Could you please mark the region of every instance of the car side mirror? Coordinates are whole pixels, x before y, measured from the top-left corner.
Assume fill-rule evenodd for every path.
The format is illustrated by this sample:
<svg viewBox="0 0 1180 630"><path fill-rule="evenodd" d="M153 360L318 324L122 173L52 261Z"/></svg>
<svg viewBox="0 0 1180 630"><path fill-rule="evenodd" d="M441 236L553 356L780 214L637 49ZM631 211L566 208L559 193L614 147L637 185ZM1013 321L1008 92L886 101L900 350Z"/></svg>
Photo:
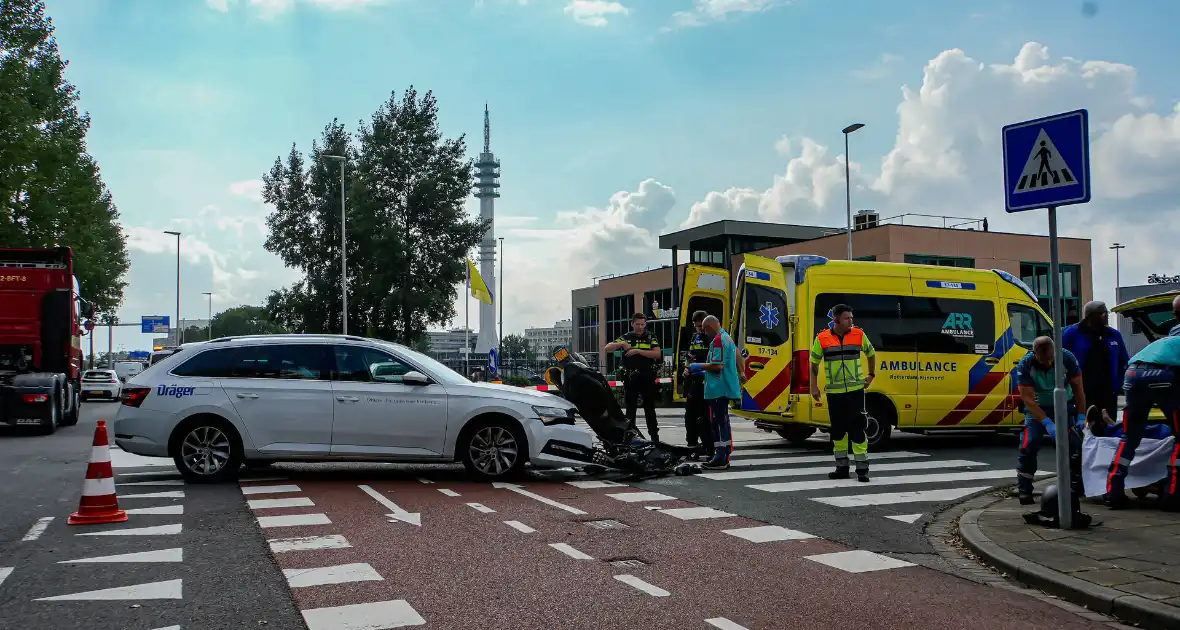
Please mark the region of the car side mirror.
<svg viewBox="0 0 1180 630"><path fill-rule="evenodd" d="M426 375L417 371L409 371L402 376L402 382L407 385L424 386L432 383L431 379Z"/></svg>

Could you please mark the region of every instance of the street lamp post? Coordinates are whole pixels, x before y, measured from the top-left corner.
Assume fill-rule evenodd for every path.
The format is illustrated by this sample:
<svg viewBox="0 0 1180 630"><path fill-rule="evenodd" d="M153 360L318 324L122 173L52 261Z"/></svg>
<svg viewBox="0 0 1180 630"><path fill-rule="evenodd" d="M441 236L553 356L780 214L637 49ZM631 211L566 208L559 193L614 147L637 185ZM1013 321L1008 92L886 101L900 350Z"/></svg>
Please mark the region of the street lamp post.
<svg viewBox="0 0 1180 630"><path fill-rule="evenodd" d="M341 280L342 296L342 334L348 335L347 319L348 315L347 292L347 278L346 234L345 229L346 225L345 212L345 170L346 156L324 154L323 157L340 162L341 168L341 250L342 272Z"/></svg>
<svg viewBox="0 0 1180 630"><path fill-rule="evenodd" d="M502 350L503 338L503 320L504 296L503 292L504 282L504 238L499 236L500 252L500 277L499 308L500 314L498 344L500 347L497 358L499 363L503 365L503 354Z"/></svg>
<svg viewBox="0 0 1180 630"><path fill-rule="evenodd" d="M177 333L176 338L176 343L179 347L183 342L183 331L180 320L180 253L181 233L178 231L164 231L165 234L176 236L177 248L176 288L176 301L175 324Z"/></svg>
<svg viewBox="0 0 1180 630"><path fill-rule="evenodd" d="M1121 285L1121 278L1119 250L1124 249L1126 246L1116 242L1108 248L1114 250L1116 258L1116 276L1115 299L1116 306L1119 301L1120 301L1119 292Z"/></svg>
<svg viewBox="0 0 1180 630"><path fill-rule="evenodd" d="M208 339L212 341L212 319L211 310L212 292L203 292L202 294L208 297L208 310L207 331Z"/></svg>
<svg viewBox="0 0 1180 630"><path fill-rule="evenodd" d="M853 260L853 247L852 230L853 232L851 209L850 186L850 168L849 145L849 135L865 126L861 123L854 123L844 128L842 132L844 136L845 150L846 192L847 231L847 256L848 260Z"/></svg>

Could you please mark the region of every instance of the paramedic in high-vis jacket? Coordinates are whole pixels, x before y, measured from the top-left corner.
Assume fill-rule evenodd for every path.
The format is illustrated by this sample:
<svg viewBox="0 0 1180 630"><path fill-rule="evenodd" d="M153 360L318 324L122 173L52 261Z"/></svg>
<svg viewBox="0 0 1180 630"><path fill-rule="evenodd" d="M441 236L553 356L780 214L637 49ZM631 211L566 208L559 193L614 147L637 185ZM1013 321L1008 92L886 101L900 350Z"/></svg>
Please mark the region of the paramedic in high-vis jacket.
<svg viewBox="0 0 1180 630"><path fill-rule="evenodd" d="M812 396L818 404L821 394L818 377L821 363L825 370L825 389L830 422L830 433L836 464L835 472L829 473L829 478L837 479L849 478L849 445L850 441L858 482L869 482L868 444L866 434L865 389L874 381L876 368L875 349L863 330L853 325L853 308L845 304L838 304L831 310L833 323L816 336L810 352ZM867 375L861 369L861 353L867 358L868 367Z"/></svg>

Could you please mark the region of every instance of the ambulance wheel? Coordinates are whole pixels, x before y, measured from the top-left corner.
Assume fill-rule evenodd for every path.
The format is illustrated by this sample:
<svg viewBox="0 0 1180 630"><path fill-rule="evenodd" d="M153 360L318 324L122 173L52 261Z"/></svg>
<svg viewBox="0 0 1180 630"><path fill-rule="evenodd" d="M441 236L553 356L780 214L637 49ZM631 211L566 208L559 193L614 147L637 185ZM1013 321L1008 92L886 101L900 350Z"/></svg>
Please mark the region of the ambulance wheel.
<svg viewBox="0 0 1180 630"><path fill-rule="evenodd" d="M810 438L816 431L815 427L799 425L790 425L776 431L779 436L793 444L798 444L803 442Z"/></svg>
<svg viewBox="0 0 1180 630"><path fill-rule="evenodd" d="M875 396L869 396L866 401L867 416L866 421L866 436L871 450L883 450L888 445L893 427L896 423L896 412L891 402L886 398Z"/></svg>

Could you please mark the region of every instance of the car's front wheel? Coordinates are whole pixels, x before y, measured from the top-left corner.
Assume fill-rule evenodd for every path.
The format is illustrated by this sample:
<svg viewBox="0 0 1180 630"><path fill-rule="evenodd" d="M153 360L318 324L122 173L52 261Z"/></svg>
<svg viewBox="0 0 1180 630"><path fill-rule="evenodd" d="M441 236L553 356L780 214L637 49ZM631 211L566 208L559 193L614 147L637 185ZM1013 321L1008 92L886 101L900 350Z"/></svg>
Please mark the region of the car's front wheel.
<svg viewBox="0 0 1180 630"><path fill-rule="evenodd" d="M173 441L172 453L175 464L186 481L194 483L216 483L235 479L243 462L243 451L240 440L232 426L224 419L212 416L203 416L186 421L178 430Z"/></svg>
<svg viewBox="0 0 1180 630"><path fill-rule="evenodd" d="M527 446L522 430L509 420L488 420L480 423L465 433L458 446L462 455L463 464L471 476L484 481L496 481L511 477L522 469L528 458Z"/></svg>

